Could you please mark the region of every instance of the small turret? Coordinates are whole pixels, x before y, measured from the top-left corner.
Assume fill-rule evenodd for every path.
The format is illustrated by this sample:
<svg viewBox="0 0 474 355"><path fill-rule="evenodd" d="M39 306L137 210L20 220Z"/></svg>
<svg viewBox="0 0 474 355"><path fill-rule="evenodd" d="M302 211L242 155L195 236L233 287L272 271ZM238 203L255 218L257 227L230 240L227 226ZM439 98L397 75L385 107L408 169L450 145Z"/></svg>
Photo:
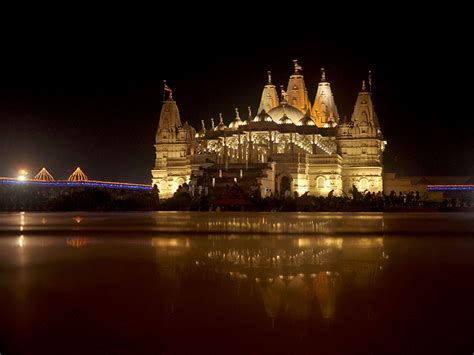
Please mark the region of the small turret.
<svg viewBox="0 0 474 355"><path fill-rule="evenodd" d="M247 119L242 122L246 125L250 123L253 119L252 114L251 106L249 106L247 107L248 111L248 115Z"/></svg>
<svg viewBox="0 0 474 355"><path fill-rule="evenodd" d="M378 119L373 105L372 96L371 92L367 90L365 79L362 82L361 90L358 94L351 120L355 126L364 126L373 127L376 131L380 130ZM366 130L367 134L369 132Z"/></svg>
<svg viewBox="0 0 474 355"><path fill-rule="evenodd" d="M229 128L234 129L238 129L238 127L244 124L240 117L238 108L235 108L236 115L233 121L229 124Z"/></svg>
<svg viewBox="0 0 474 355"><path fill-rule="evenodd" d="M224 124L223 117L222 113L219 113L220 121L218 125L213 129L216 131L222 131L226 129L228 127Z"/></svg>
<svg viewBox="0 0 474 355"><path fill-rule="evenodd" d="M204 120L201 120L201 129L196 134L196 138L201 138L205 137L206 131L205 124Z"/></svg>
<svg viewBox="0 0 474 355"><path fill-rule="evenodd" d="M163 105L161 110L158 130L165 130L172 131L182 126L182 125L178 108L172 96L172 94L170 91L168 98L164 102L163 100Z"/></svg>

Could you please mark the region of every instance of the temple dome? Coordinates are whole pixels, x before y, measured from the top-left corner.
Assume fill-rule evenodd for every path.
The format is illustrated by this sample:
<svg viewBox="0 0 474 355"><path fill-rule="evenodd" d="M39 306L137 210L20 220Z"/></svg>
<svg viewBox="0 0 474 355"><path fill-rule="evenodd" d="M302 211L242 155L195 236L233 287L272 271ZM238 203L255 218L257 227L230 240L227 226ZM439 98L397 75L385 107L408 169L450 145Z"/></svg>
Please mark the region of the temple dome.
<svg viewBox="0 0 474 355"><path fill-rule="evenodd" d="M268 112L268 116L269 114L273 120L278 123L285 116L286 116L291 119L291 121L295 124L296 124L303 118L304 114L295 107L284 102L283 101L280 105L274 108Z"/></svg>
<svg viewBox="0 0 474 355"><path fill-rule="evenodd" d="M314 126L316 125L314 121L311 117L309 112L307 112L307 114L302 118L298 121L297 125L300 126Z"/></svg>
<svg viewBox="0 0 474 355"><path fill-rule="evenodd" d="M271 122L273 121L271 116L267 113L266 113L264 109L253 119L253 122Z"/></svg>
<svg viewBox="0 0 474 355"><path fill-rule="evenodd" d="M218 125L213 129L216 131L223 131L228 127L224 124L223 119L222 113L219 113L220 121Z"/></svg>
<svg viewBox="0 0 474 355"><path fill-rule="evenodd" d="M293 124L293 122L288 116L284 115L279 121L278 123L281 124Z"/></svg>
<svg viewBox="0 0 474 355"><path fill-rule="evenodd" d="M238 129L238 127L245 124L244 121L241 120L238 109L236 108L235 107L236 116L233 121L229 124L229 128L234 129Z"/></svg>
<svg viewBox="0 0 474 355"><path fill-rule="evenodd" d="M221 122L213 129L216 131L222 131L226 129L228 127L222 122Z"/></svg>
<svg viewBox="0 0 474 355"><path fill-rule="evenodd" d="M234 121L233 121L229 124L229 128L234 129L238 129L238 127L245 124L241 119L234 119Z"/></svg>

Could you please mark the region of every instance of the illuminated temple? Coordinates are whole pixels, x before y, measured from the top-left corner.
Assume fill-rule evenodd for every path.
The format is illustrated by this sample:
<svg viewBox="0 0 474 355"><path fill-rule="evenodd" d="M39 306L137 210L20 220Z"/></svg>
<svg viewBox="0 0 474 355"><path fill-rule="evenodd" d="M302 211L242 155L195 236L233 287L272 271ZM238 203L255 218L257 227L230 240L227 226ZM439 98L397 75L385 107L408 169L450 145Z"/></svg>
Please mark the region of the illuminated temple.
<svg viewBox="0 0 474 355"><path fill-rule="evenodd" d="M301 66L294 59L294 73L290 76L286 90L282 87L278 90L272 82L271 72L263 89L257 112L254 116L249 108L244 118L236 108L234 118L229 122L219 113L219 121L215 124L213 118L207 127L202 120L202 126L198 131L186 122L182 123L177 104L170 91L163 103L156 138L156 159L152 174L152 184L157 186L163 198L171 197L180 185L188 183L194 192L199 185L211 188L234 183L241 185L258 185L262 194L300 195L306 193L317 196L327 196L331 191L335 195L350 194L354 185L360 191L378 192L383 190L383 153L386 143L383 137L372 99L369 76L369 86L362 82L361 90L357 95L351 119L340 118L332 89L323 68L313 102L309 97Z"/></svg>

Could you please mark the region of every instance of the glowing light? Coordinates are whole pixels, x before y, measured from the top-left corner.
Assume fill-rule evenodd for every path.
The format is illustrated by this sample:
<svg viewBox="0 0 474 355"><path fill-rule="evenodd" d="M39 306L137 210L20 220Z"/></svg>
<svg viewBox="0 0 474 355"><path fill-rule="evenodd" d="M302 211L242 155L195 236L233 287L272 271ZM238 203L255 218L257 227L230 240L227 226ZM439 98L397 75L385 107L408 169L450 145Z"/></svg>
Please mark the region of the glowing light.
<svg viewBox="0 0 474 355"><path fill-rule="evenodd" d="M185 248L183 247L190 248L189 239L184 239L186 240L174 238L153 238L152 241L152 245L153 247L164 248Z"/></svg>
<svg viewBox="0 0 474 355"><path fill-rule="evenodd" d="M21 235L18 240L18 244L22 249L24 246L24 237L25 236Z"/></svg>
<svg viewBox="0 0 474 355"><path fill-rule="evenodd" d="M28 172L26 170L22 169L18 171L18 175L17 180L22 181L26 181L27 179Z"/></svg>

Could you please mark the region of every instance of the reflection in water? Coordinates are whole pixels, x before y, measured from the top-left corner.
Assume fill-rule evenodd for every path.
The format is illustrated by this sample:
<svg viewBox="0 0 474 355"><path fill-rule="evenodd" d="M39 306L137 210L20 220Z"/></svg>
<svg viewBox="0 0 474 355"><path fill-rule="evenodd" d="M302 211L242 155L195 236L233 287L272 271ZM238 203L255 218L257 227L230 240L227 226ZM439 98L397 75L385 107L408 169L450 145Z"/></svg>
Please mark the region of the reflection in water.
<svg viewBox="0 0 474 355"><path fill-rule="evenodd" d="M274 326L275 320L288 318L300 321L312 318L334 319L339 295L343 287L369 290L374 286L377 275L384 260L383 239L351 237L342 238L314 237L291 238L279 236L259 236L214 235L207 238L153 238L151 244L155 248L160 272L168 278L171 290L177 290L177 286L186 275L180 274L180 270L191 272L186 266L190 260L191 269L201 274L202 279L219 277L231 285L230 290L234 290L232 295L235 299L256 296L261 300L261 305ZM224 289L214 291L225 293ZM247 290L247 294L242 293L242 289Z"/></svg>
<svg viewBox="0 0 474 355"><path fill-rule="evenodd" d="M292 234L218 233L210 234L172 233L142 234L134 232L122 233L84 233L81 228L94 223L95 217L85 216L80 223L73 221L74 215L67 215L68 223L74 223L75 229L49 237L18 231L18 224L11 235L0 237L0 319L3 328L0 334L0 353L33 353L38 346L44 352L52 347L51 353L114 353L117 348L126 353L187 353L191 352L286 353L314 352L329 353L381 353L391 349L400 354L414 344L418 344L414 351L419 353L434 347L425 345L441 340L470 349L472 344L470 330L462 321L474 317L472 276L474 272L474 240L469 238L393 236L374 233L349 235L320 233ZM340 220L320 218L317 223L294 215L301 229L329 231ZM247 221L244 215L229 222L217 221L223 229L231 229ZM256 219L272 225L277 222L267 215ZM370 218L369 223L377 230L382 219ZM34 217L27 215L22 219L26 227ZM282 223L279 228L291 228L291 222ZM446 353L453 352L449 347L441 350ZM77 343L77 334L81 334L81 343ZM208 225L209 220L195 222Z"/></svg>
<svg viewBox="0 0 474 355"><path fill-rule="evenodd" d="M20 237L18 239L18 247L19 245L22 249L23 248L25 244L24 235L20 235Z"/></svg>
<svg viewBox="0 0 474 355"><path fill-rule="evenodd" d="M114 231L118 232L135 231L157 232L204 233L246 233L273 234L277 233L288 234L322 234L326 235L343 234L361 234L384 233L391 230L390 225L387 229L384 215L379 213L320 213L316 214L306 213L265 213L251 214L234 212L225 214L213 213L192 213L152 212L132 214L122 213L69 212L65 213L36 213L0 214L0 233L8 231L15 232L60 231L64 232L69 231Z"/></svg>
<svg viewBox="0 0 474 355"><path fill-rule="evenodd" d="M66 243L70 246L76 248L84 247L85 246L91 242L87 239L89 238L81 237L68 237L70 238L66 238Z"/></svg>
<svg viewBox="0 0 474 355"><path fill-rule="evenodd" d="M76 250L91 245L95 247L115 245L124 247L137 246L150 247L155 250L154 260L158 267L158 276L164 285L162 296L169 314L173 314L176 300L183 291L182 284L192 274L200 275L201 280L222 280L213 290L216 294L230 292L235 299L253 297L274 325L275 320L288 318L301 321L312 318L333 319L337 316L338 298L344 288L369 290L374 287L376 278L388 256L384 251L383 238L346 237L342 238L318 237L296 237L249 235L212 235L207 237L170 238L162 237L147 239L134 238L112 239L77 236L64 238L62 242ZM15 244L25 251L40 247L50 250L61 241L56 238L37 238L20 235ZM18 260L23 266L30 257L29 253L21 253ZM48 258L54 260L54 254L48 254Z"/></svg>
<svg viewBox="0 0 474 355"><path fill-rule="evenodd" d="M317 299L319 303L322 317L328 319L333 319L335 315L336 299L338 294L340 290L341 282L341 277L339 273L335 272L325 271L327 272L319 272L313 282L313 288Z"/></svg>

